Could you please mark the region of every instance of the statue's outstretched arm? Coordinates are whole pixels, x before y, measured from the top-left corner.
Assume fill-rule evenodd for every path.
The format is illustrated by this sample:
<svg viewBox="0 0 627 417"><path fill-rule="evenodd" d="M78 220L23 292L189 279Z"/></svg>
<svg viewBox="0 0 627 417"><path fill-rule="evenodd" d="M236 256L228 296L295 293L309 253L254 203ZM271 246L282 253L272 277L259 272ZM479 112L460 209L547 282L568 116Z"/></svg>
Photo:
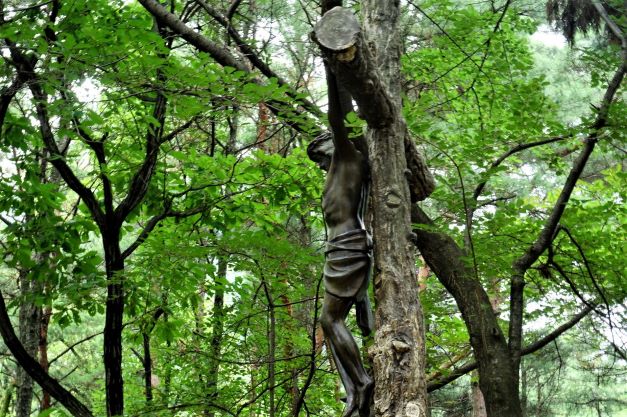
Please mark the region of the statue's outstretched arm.
<svg viewBox="0 0 627 417"><path fill-rule="evenodd" d="M339 156L348 156L354 154L356 150L354 145L349 138L349 130L346 126L344 121L347 114L353 111L351 94L339 84L335 76L325 64L327 76L328 96L328 119L333 135L332 135L335 148L335 154Z"/></svg>

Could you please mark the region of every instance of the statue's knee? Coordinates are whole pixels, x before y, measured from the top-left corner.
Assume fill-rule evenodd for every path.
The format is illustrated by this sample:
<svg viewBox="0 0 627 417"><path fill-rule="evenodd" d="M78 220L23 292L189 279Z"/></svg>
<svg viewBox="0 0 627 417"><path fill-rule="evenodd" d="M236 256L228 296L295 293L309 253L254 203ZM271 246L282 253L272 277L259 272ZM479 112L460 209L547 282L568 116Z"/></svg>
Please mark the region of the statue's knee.
<svg viewBox="0 0 627 417"><path fill-rule="evenodd" d="M325 311L322 312L320 319L320 323L322 328L326 335L330 331L333 326L333 322L334 322L333 318Z"/></svg>

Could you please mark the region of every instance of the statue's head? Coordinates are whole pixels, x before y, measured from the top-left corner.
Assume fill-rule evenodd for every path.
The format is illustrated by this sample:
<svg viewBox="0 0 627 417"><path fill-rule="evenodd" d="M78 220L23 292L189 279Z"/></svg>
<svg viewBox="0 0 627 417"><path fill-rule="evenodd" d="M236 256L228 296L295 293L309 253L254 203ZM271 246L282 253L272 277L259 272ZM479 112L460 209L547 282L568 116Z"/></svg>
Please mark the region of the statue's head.
<svg viewBox="0 0 627 417"><path fill-rule="evenodd" d="M307 148L307 153L310 159L316 163L323 171L328 171L330 167L334 149L332 138L332 133L326 132L318 136L311 142Z"/></svg>

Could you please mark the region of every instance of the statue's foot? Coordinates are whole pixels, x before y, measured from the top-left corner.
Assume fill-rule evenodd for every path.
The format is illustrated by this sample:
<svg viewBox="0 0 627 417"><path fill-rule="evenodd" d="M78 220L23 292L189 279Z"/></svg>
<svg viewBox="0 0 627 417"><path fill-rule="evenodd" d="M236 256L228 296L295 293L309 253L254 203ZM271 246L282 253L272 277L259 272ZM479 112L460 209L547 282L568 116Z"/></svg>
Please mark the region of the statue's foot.
<svg viewBox="0 0 627 417"><path fill-rule="evenodd" d="M370 378L365 384L357 389L357 390L359 417L371 417L371 406L370 408L374 387L374 382Z"/></svg>

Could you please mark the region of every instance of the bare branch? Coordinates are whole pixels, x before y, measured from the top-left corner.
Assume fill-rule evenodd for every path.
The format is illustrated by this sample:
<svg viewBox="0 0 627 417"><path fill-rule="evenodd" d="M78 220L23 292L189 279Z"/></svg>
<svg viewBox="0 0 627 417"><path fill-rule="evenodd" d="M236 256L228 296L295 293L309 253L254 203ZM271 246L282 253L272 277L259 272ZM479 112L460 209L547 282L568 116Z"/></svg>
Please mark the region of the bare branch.
<svg viewBox="0 0 627 417"><path fill-rule="evenodd" d="M20 365L28 374L34 380L47 392L62 404L76 417L93 417L92 412L70 392L61 386L59 382L48 374L35 359L30 356L16 335L7 312L6 306L2 292L0 292L0 332L4 342Z"/></svg>
<svg viewBox="0 0 627 417"><path fill-rule="evenodd" d="M522 144L517 145L506 152L497 158L490 166L488 170L496 168L509 157L524 150L567 139L572 137L572 133L571 135L567 135L557 136L533 142ZM476 201L481 194L486 185L488 178L486 180L477 185L473 193L473 199Z"/></svg>
<svg viewBox="0 0 627 417"><path fill-rule="evenodd" d="M513 262L512 267L513 272L511 281L510 298L510 313L509 344L514 364L518 367L522 340L523 292L524 286L524 274L539 257L550 245L555 234L560 220L569 201L571 195L599 139L600 130L607 125L610 107L616 93L624 77L627 66L627 44L623 38L621 53L621 62L618 67L608 85L596 118L591 126L591 130L584 142L584 147L574 162L572 167L555 204L550 214L536 240L525 252L525 253Z"/></svg>
<svg viewBox="0 0 627 417"><path fill-rule="evenodd" d="M522 355L527 355L536 352L555 340L562 334L574 326L591 312L594 310L594 305L586 305L581 311L574 316L567 322L557 327L551 332L543 337L528 345L522 349Z"/></svg>
<svg viewBox="0 0 627 417"><path fill-rule="evenodd" d="M214 59L222 66L228 66L247 73L249 72L248 68L240 61L238 60L224 48L212 42L205 37L196 32L183 23L177 16L171 13L156 0L137 0L163 25L168 27L198 49L209 54Z"/></svg>
<svg viewBox="0 0 627 417"><path fill-rule="evenodd" d="M238 8L241 3L241 0L233 0L230 5L227 11L227 18L229 22L232 20Z"/></svg>
<svg viewBox="0 0 627 417"><path fill-rule="evenodd" d="M49 362L49 366L51 365L62 357L66 354L74 349L75 347L96 337L102 335L103 332L100 332L93 334L83 338L67 346L67 348L51 360Z"/></svg>
<svg viewBox="0 0 627 417"><path fill-rule="evenodd" d="M288 82L270 68L246 42L241 37L232 25L229 18L224 16L205 1L203 0L195 0L210 16L226 29L228 34L233 40L240 51L246 56L253 66L260 70L262 74L269 78L275 78L279 86L283 86L287 87L291 90L291 87ZM304 108L317 117L322 117L322 112L315 104L301 97L298 97L293 91L287 91L288 95L302 104Z"/></svg>
<svg viewBox="0 0 627 417"><path fill-rule="evenodd" d="M567 322L556 328L548 334L523 348L521 354L524 356L536 352L555 340L561 335L573 327L589 314L594 308L590 306L586 306L585 308L574 316ZM478 363L474 361L465 364L461 367L457 368L449 374L428 383L427 391L431 392L441 388L462 376L474 370L478 367Z"/></svg>
<svg viewBox="0 0 627 417"><path fill-rule="evenodd" d="M24 55L11 40L5 39L5 42L9 48L15 67L18 72L29 84L30 89L33 95L38 119L40 126L40 132L44 143L50 155L50 161L70 188L79 195L89 209L92 216L98 225L104 224L104 215L98 202L92 191L81 182L65 160L63 155L59 150L51 126L47 109L47 97L40 84L40 81L34 71L35 60Z"/></svg>
<svg viewBox="0 0 627 417"><path fill-rule="evenodd" d="M627 40L624 34L621 29L609 16L607 12L602 4L599 0L593 0L592 3L595 8L605 23L609 28L614 35L620 40L623 49L627 49Z"/></svg>
<svg viewBox="0 0 627 417"><path fill-rule="evenodd" d="M190 28L173 14L169 12L155 0L138 0L158 21L169 28L199 50L207 53L217 62L223 66L228 66L234 68L247 74L251 74L251 70L241 61L232 55L224 48L219 46ZM303 112L284 101L272 100L265 102L272 112L279 117L282 121L298 131L313 136L317 136L321 130L317 126L317 121L305 120L309 118ZM314 106L309 109L305 102L298 97L297 93L289 91L286 95L293 98L300 104L317 117L321 116L321 111ZM253 79L254 83L262 84L261 80L257 79Z"/></svg>

